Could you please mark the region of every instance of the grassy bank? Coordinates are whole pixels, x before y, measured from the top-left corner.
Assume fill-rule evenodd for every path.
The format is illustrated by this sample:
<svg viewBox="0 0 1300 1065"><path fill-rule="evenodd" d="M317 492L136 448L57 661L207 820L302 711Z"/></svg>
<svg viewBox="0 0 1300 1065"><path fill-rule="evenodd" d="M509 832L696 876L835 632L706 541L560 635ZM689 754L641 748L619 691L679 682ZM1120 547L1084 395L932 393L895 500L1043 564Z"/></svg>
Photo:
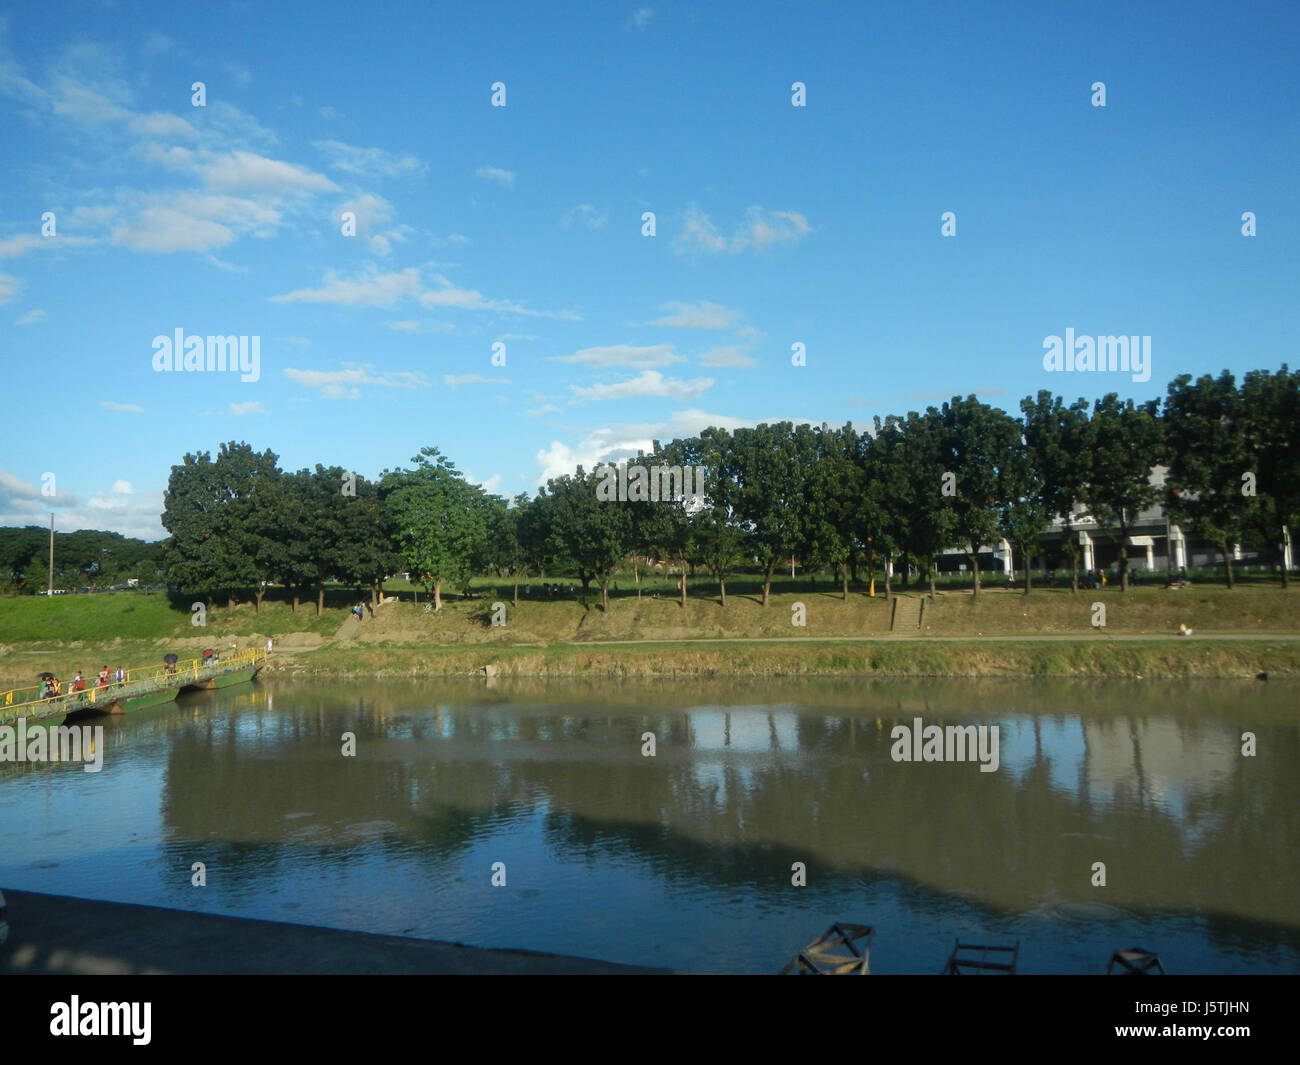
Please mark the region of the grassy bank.
<svg viewBox="0 0 1300 1065"><path fill-rule="evenodd" d="M276 637L279 650L273 669L325 676L449 676L492 668L504 675L560 676L777 675L1186 677L1300 673L1300 595L1258 587L1086 591L1041 588L1030 595L989 588L977 599L966 592L942 592L926 604L922 628L891 633L892 602L855 592L846 600L827 590L777 594L765 609L756 595L730 595L725 609L716 598L689 597L684 608L676 598L620 596L606 610L578 598L505 604L506 625L492 625L492 598L450 599L437 615L410 601L386 604L358 626L340 604L317 615L314 607L267 601L258 613L251 604L209 609L204 627L191 625L189 604L159 595L122 594L54 599L0 599L0 688L31 684L42 668L67 677L76 669L154 664L169 650L187 657L208 646L226 650ZM1094 603L1105 605L1106 626L1093 627ZM1172 638L1182 623L1196 630L1191 640ZM806 625L791 624L801 603Z"/></svg>
<svg viewBox="0 0 1300 1065"><path fill-rule="evenodd" d="M379 644L333 649L327 654L283 656L272 662L273 673L295 676L433 678L466 675L638 678L740 676L767 677L818 676L939 677L1243 678L1266 672L1273 676L1300 675L1300 645L1293 641L1185 641L1139 639L1122 641L917 640L888 642L777 641L706 644L690 642L593 646L419 648L403 645Z"/></svg>

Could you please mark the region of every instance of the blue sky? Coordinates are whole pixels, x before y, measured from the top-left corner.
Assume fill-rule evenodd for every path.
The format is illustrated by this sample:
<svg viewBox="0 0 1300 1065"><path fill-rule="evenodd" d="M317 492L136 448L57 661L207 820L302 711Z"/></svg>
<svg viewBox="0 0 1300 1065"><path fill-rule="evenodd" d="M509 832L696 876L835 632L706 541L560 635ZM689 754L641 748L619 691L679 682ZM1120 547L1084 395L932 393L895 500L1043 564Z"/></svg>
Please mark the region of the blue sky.
<svg viewBox="0 0 1300 1065"><path fill-rule="evenodd" d="M232 438L277 451L285 469L333 463L371 477L434 444L488 489L512 496L552 476L704 428L783 420L860 424L971 392L1014 411L1024 394L1159 396L1172 376L1296 363L1300 8L1262 3L1233 13L1220 4L689 4L634 3L280 5L56 3L0 15L0 350L8 399L0 463L0 523L105 528L153 538L170 464ZM1151 380L1122 373L1052 374L1042 368L1044 338L1066 332L1151 336ZM260 337L260 376L154 370L154 337L184 334ZM944 211L956 213L956 236L940 236ZM791 106L793 82L806 84L806 107ZM1242 236L1244 211L1255 212L1258 235ZM791 344L805 344L807 365L791 366ZM492 83L505 83L505 107L492 107ZM341 234L343 211L356 215L356 236ZM1105 82L1106 107L1092 106L1095 81ZM641 234L644 211L655 212L656 235ZM56 235L42 236L44 213L54 212ZM491 364L496 341L505 344L506 366ZM41 495L43 474L54 473L55 496Z"/></svg>

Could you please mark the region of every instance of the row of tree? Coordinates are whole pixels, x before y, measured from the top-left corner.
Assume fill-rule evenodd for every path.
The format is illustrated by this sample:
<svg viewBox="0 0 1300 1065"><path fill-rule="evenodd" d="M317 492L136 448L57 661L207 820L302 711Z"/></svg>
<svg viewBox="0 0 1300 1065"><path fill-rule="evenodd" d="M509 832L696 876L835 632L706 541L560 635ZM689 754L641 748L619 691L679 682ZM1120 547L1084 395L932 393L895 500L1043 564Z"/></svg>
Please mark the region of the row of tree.
<svg viewBox="0 0 1300 1065"><path fill-rule="evenodd" d="M767 605L773 573L789 558L838 570L846 598L850 583L865 575L873 595L877 573L890 593L890 562L916 567L933 581L937 556L958 545L970 558L974 592L980 593L980 548L1005 537L1024 566L1026 595L1040 535L1058 518L1066 524L1061 544L1078 587L1079 550L1073 525L1086 513L1119 548L1121 589L1128 588L1128 543L1143 511L1164 502L1172 517L1220 546L1230 587L1232 544L1250 544L1274 553L1300 517L1300 374L1281 371L1175 379L1164 402L1122 400L1115 394L1069 404L1045 391L1023 400L1019 419L968 396L917 413L876 419L871 432L785 422L729 431L714 427L633 458L634 465L706 468L704 495L683 501L602 501L599 472L579 469L511 502L469 483L436 448L424 448L411 464L368 481L338 467L282 472L273 453L237 443L224 444L216 458L193 453L172 469L163 513L168 578L188 591L213 595L253 586L259 603L270 582L293 589L294 603L313 592L321 610L328 581L378 590L384 577L405 569L428 587L440 609L444 587L467 592L473 576L492 574L515 581L525 574L576 574L586 592L595 581L606 603L611 577L630 563L639 588L641 558L671 559L683 574L702 569L715 580L725 607L727 578L741 568L758 568ZM1155 465L1168 467L1163 485L1150 476Z"/></svg>
<svg viewBox="0 0 1300 1065"><path fill-rule="evenodd" d="M111 532L92 530L81 530L71 533L55 533L53 586L61 588L67 585L101 587L125 583L132 578L149 585L162 579L163 546ZM9 592L43 591L52 582L49 564L50 534L48 529L37 526L0 528L0 584Z"/></svg>

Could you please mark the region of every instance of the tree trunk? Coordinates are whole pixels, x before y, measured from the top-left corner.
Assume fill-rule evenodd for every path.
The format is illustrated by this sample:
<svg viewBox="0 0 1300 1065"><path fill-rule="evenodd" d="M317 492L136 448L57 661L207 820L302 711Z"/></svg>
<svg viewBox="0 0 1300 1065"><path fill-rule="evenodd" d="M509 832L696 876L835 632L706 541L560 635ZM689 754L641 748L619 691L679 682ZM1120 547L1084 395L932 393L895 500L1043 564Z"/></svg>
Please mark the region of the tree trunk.
<svg viewBox="0 0 1300 1065"><path fill-rule="evenodd" d="M259 586L255 593L255 614L260 613L260 607L266 592L265 586Z"/></svg>
<svg viewBox="0 0 1300 1065"><path fill-rule="evenodd" d="M1234 579L1230 546L1226 540L1221 543L1225 571L1226 587L1231 590L1234 586Z"/></svg>
<svg viewBox="0 0 1300 1065"><path fill-rule="evenodd" d="M980 590L980 574L977 551L979 545L973 545L971 553L968 556L972 564L973 586L973 596L978 597Z"/></svg>
<svg viewBox="0 0 1300 1065"><path fill-rule="evenodd" d="M435 612L440 611L442 603L441 596L441 580L435 582L434 589Z"/></svg>
<svg viewBox="0 0 1300 1065"><path fill-rule="evenodd" d="M325 595L323 585L318 586L317 609L317 616L323 615Z"/></svg>
<svg viewBox="0 0 1300 1065"><path fill-rule="evenodd" d="M1120 547L1120 574L1121 592L1128 591L1128 566L1127 545L1122 541ZM1127 536L1123 538L1126 540Z"/></svg>
<svg viewBox="0 0 1300 1065"><path fill-rule="evenodd" d="M841 564L842 586L842 598L847 603L849 595L849 568L847 564Z"/></svg>
<svg viewBox="0 0 1300 1065"><path fill-rule="evenodd" d="M227 609L233 610L236 605L236 600L233 592L228 592L227 599Z"/></svg>
<svg viewBox="0 0 1300 1065"><path fill-rule="evenodd" d="M638 565L636 556L634 555L632 559L634 582L636 586L638 599L641 599L641 585Z"/></svg>
<svg viewBox="0 0 1300 1065"><path fill-rule="evenodd" d="M726 596L725 577L719 577L719 582L721 605L724 609L726 605Z"/></svg>
<svg viewBox="0 0 1300 1065"><path fill-rule="evenodd" d="M608 581L602 579L600 582L601 595L602 599L602 610L608 612Z"/></svg>
<svg viewBox="0 0 1300 1065"><path fill-rule="evenodd" d="M890 559L887 555L883 561L883 569L885 589L885 598L887 602L891 600L892 592L890 565Z"/></svg>
<svg viewBox="0 0 1300 1065"><path fill-rule="evenodd" d="M685 609L686 605L688 585L687 570L685 558L680 560L681 564L681 588L680 603L682 608Z"/></svg>
<svg viewBox="0 0 1300 1065"><path fill-rule="evenodd" d="M936 577L936 567L933 558L929 558L927 564L927 569L929 580L929 587L930 597L932 601L935 599L936 591L935 583Z"/></svg>
<svg viewBox="0 0 1300 1065"><path fill-rule="evenodd" d="M769 604L771 582L774 566L774 562L770 559L765 565L762 600L762 606L766 608Z"/></svg>
<svg viewBox="0 0 1300 1065"><path fill-rule="evenodd" d="M869 552L866 560L868 569L868 596L874 598L876 593L875 584L875 553Z"/></svg>
<svg viewBox="0 0 1300 1065"><path fill-rule="evenodd" d="M1024 595L1029 596L1031 589L1031 557L1029 547L1027 546L1023 551L1024 573L1025 580Z"/></svg>
<svg viewBox="0 0 1300 1065"><path fill-rule="evenodd" d="M300 601L300 596L295 593L292 597L292 606L291 611L296 614Z"/></svg>
<svg viewBox="0 0 1300 1065"><path fill-rule="evenodd" d="M519 602L519 582L516 575L513 586L513 605L518 608Z"/></svg>

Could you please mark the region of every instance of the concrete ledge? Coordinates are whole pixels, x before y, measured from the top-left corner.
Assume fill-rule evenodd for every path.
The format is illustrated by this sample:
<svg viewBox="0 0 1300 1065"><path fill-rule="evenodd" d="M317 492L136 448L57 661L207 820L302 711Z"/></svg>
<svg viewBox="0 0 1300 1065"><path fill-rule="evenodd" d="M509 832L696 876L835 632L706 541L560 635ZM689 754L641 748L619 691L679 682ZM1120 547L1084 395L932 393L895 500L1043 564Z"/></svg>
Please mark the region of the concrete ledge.
<svg viewBox="0 0 1300 1065"><path fill-rule="evenodd" d="M7 945L0 947L0 974L297 974L628 974L666 972L586 959L522 951L481 949L453 943L373 934L25 892L4 888L10 932Z"/></svg>

